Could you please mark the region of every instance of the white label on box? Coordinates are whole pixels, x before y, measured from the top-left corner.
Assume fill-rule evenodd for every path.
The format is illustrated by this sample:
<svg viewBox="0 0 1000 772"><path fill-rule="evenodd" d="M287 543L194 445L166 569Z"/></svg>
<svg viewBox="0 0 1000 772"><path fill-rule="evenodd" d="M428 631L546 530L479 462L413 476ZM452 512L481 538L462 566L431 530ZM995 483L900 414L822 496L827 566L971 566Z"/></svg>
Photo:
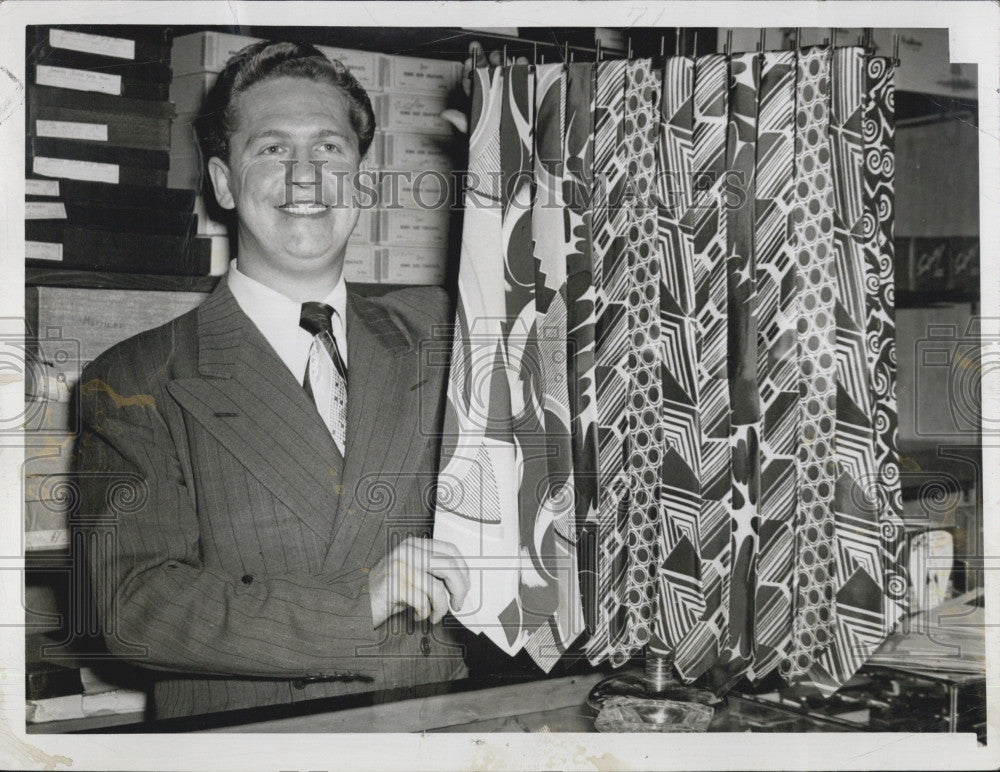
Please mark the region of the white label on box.
<svg viewBox="0 0 1000 772"><path fill-rule="evenodd" d="M459 81L461 74L461 65L452 61L410 57L390 56L385 58L388 64L386 68L388 74L385 84L386 89L394 89L420 91L437 94L448 94Z"/></svg>
<svg viewBox="0 0 1000 772"><path fill-rule="evenodd" d="M399 209L383 211L379 231L381 243L400 244L447 244L450 214L448 210Z"/></svg>
<svg viewBox="0 0 1000 772"><path fill-rule="evenodd" d="M439 95L426 95L403 93L388 93L383 95L383 123L390 129L396 131L437 133L450 135L452 129L449 122L440 117L447 106L446 99Z"/></svg>
<svg viewBox="0 0 1000 772"><path fill-rule="evenodd" d="M54 196L59 196L59 182L56 180L45 180L25 179L25 195Z"/></svg>
<svg viewBox="0 0 1000 772"><path fill-rule="evenodd" d="M70 533L68 528L64 530L25 531L25 549L29 551L57 549L70 546Z"/></svg>
<svg viewBox="0 0 1000 772"><path fill-rule="evenodd" d="M63 257L63 245L59 243L55 243L32 241L25 241L25 253L26 259L31 259L55 261L62 261Z"/></svg>
<svg viewBox="0 0 1000 772"><path fill-rule="evenodd" d="M373 283L377 282L376 269L376 259L374 249L353 247L349 244L345 252L344 265L344 281Z"/></svg>
<svg viewBox="0 0 1000 772"><path fill-rule="evenodd" d="M119 166L115 164L43 157L35 157L33 167L34 173L52 177L117 184L119 180Z"/></svg>
<svg viewBox="0 0 1000 772"><path fill-rule="evenodd" d="M328 58L338 60L348 68L361 85L369 88L378 86L378 64L380 55L373 52L324 46L316 46Z"/></svg>
<svg viewBox="0 0 1000 772"><path fill-rule="evenodd" d="M41 202L27 201L25 204L25 220L67 219L65 205L61 202Z"/></svg>
<svg viewBox="0 0 1000 772"><path fill-rule="evenodd" d="M47 120L36 120L36 135L40 137L49 137L99 141L104 142L108 141L108 125L106 124Z"/></svg>
<svg viewBox="0 0 1000 772"><path fill-rule="evenodd" d="M77 90L105 93L117 96L121 95L121 76L84 70L42 65L38 65L36 69L36 83L40 85L67 88Z"/></svg>
<svg viewBox="0 0 1000 772"><path fill-rule="evenodd" d="M394 133L383 135L383 167L390 170L401 169L427 169L448 170L452 168L453 163L448 151L449 138L409 133Z"/></svg>
<svg viewBox="0 0 1000 772"><path fill-rule="evenodd" d="M206 32L197 34L206 35L203 60L202 64L208 69L220 71L235 54L246 47L263 39L254 37L235 35L228 33Z"/></svg>
<svg viewBox="0 0 1000 772"><path fill-rule="evenodd" d="M411 284L440 284L444 282L447 254L445 250L431 250L385 249L383 257L385 270L381 280L386 283Z"/></svg>
<svg viewBox="0 0 1000 772"><path fill-rule="evenodd" d="M60 29L50 29L49 42L51 47L128 59L135 59L135 42L128 39L96 35Z"/></svg>

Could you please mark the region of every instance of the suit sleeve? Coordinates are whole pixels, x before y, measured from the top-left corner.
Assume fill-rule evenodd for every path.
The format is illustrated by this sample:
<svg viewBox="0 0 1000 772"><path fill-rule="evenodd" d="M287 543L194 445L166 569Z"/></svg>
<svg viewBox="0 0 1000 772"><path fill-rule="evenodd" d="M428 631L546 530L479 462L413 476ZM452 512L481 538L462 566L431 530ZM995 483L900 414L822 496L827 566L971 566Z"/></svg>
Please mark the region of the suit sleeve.
<svg viewBox="0 0 1000 772"><path fill-rule="evenodd" d="M358 675L375 677L380 669L378 657L358 656L359 647L380 643L385 626L373 631L367 580L365 575L334 576L293 573L252 577L225 576L205 566L200 559L199 526L193 491L188 488L184 472L185 438L173 438L162 412L173 407L156 374L142 373L142 360L113 350L85 371L81 379L82 427L77 456L81 503L79 524L88 541L86 560L105 639L111 653L151 668L239 676L280 677Z"/></svg>

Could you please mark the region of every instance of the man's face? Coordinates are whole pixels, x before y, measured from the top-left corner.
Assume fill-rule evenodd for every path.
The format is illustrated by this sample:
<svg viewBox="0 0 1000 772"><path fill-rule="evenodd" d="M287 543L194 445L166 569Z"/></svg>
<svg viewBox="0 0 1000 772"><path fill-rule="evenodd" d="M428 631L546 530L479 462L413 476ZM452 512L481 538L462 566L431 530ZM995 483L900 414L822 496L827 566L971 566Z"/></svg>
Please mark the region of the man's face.
<svg viewBox="0 0 1000 772"><path fill-rule="evenodd" d="M346 242L360 214L353 204L353 178L361 163L357 137L349 120L349 101L342 91L329 84L296 77L277 77L257 83L236 97L236 128L230 139L229 161L211 158L209 169L220 205L237 210L240 270L265 282L270 277L279 278L340 275ZM293 162L291 173L292 187L287 187L289 162ZM315 183L322 179L322 198Z"/></svg>

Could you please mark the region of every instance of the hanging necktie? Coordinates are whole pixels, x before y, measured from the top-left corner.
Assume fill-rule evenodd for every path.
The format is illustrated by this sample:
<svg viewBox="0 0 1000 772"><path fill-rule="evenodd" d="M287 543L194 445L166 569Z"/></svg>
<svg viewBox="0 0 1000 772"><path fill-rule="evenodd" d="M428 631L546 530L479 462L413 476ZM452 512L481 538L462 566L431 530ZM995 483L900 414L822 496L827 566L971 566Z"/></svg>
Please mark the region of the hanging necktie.
<svg viewBox="0 0 1000 772"><path fill-rule="evenodd" d="M597 315L596 344L596 381L598 424L599 519L598 524L597 589L599 603L597 625L586 648L587 657L595 664L609 657L616 668L627 660L615 647L627 633L628 610L625 599L628 562L627 537L628 489L625 466L628 438L626 406L627 383L628 333L626 305L629 285L623 232L624 228L623 188L626 180L626 155L623 140L623 122L625 87L625 61L616 60L597 62L595 110L593 221L593 252Z"/></svg>
<svg viewBox="0 0 1000 772"><path fill-rule="evenodd" d="M900 609L886 598L879 511L878 481L873 428L874 404L869 380L875 364L874 349L868 345L868 295L878 296L877 285L869 285L865 278L863 205L864 177L862 126L862 98L866 91L864 51L858 46L834 51L830 126L835 200L834 230L838 291L836 295L837 379L836 455L838 475L833 505L837 523L837 564L836 625L833 643L820 657L809 674L816 686L830 694L847 681L881 642L898 617Z"/></svg>
<svg viewBox="0 0 1000 772"><path fill-rule="evenodd" d="M864 245L867 287L877 287L877 291L868 291L868 340L876 342L865 349L874 353L874 364L869 360L875 414L873 425L880 494L879 498L882 563L886 568L884 588L889 602L884 621L884 634L888 634L905 607L909 584L905 571L899 569L905 564L902 552L905 545L903 526L898 449L894 299L894 274L895 262L893 232L894 210L894 72L892 60L885 57L871 57L867 59L862 129L864 148Z"/></svg>
<svg viewBox="0 0 1000 772"><path fill-rule="evenodd" d="M655 153L658 125L656 116L661 88L659 71L652 71L649 59L636 59L627 64L623 139L628 151L628 177L630 185L626 201L628 217L626 252L630 285L627 304L629 340L627 370L629 378L627 410L630 445L628 472L630 483L629 525L627 541L630 561L627 578L626 601L629 609L628 636L621 644L620 655L627 658L648 643L654 613L660 513L660 479L662 471L663 427L660 382L661 365L659 317L659 261L656 255L656 210L654 202Z"/></svg>
<svg viewBox="0 0 1000 772"><path fill-rule="evenodd" d="M726 137L728 110L727 61L724 55L708 55L697 58L695 68L692 172L693 176L693 204L685 214L684 225L693 231L696 309L701 347L698 356L698 388L702 406L700 428L702 496L699 523L705 613L678 645L674 661L679 673L689 682L704 673L718 658L720 639L727 624L727 609L723 601L723 583L730 566L730 533L731 467L729 390L727 368L727 348L726 209L720 205L726 170Z"/></svg>
<svg viewBox="0 0 1000 772"><path fill-rule="evenodd" d="M525 464L521 493L530 493L530 511L522 513L522 522L532 527L524 545L532 567L522 569L533 598L544 585L547 614L542 624L529 633L524 649L546 673L584 628L577 569L575 509L573 499L574 475L566 360L567 318L566 291L567 259L571 249L570 236L564 225L563 177L563 140L566 106L565 94L566 74L561 63L535 66L533 160L535 191L531 211L533 250L535 320L524 319L530 325L525 356L530 358L532 373L522 386L530 407L531 443L524 441L519 427L517 435L525 456L541 454L542 464Z"/></svg>
<svg viewBox="0 0 1000 772"><path fill-rule="evenodd" d="M502 243L501 205L494 183L500 170L500 118L504 79L502 69L479 68L473 72L469 162L470 189L466 190L458 290L459 294L452 350L437 491L434 537L455 544L470 568L470 590L462 610L454 614L470 631L483 633L507 654L516 654L522 646L518 590L520 578L520 536L510 388L502 323L506 316Z"/></svg>
<svg viewBox="0 0 1000 772"><path fill-rule="evenodd" d="M692 202L691 191L694 61L684 57L670 57L665 63L659 128L657 190L660 203L657 223L658 257L662 262L660 273L661 386L663 391L664 451L661 478L660 564L657 569L658 605L650 650L668 655L701 618L705 609L701 583L699 520L701 503L700 400L697 375L698 332L694 286L693 233L681 221Z"/></svg>
<svg viewBox="0 0 1000 772"><path fill-rule="evenodd" d="M757 102L761 63L755 53L732 55L729 66L729 112L727 154L727 182L722 206L726 206L728 321L728 375L730 410L731 491L730 528L730 568L724 584L723 603L728 607L728 627L718 662L713 670L711 681L719 691L727 690L753 661L753 602L756 583L758 524L760 405L757 377L757 332L754 241L754 210L757 120Z"/></svg>
<svg viewBox="0 0 1000 772"><path fill-rule="evenodd" d="M595 361L596 296L592 244L593 237L590 187L593 179L594 82L595 68L591 63L569 63L567 71L565 134L563 146L563 191L566 221L570 248L566 259L568 391L572 426L572 457L574 470L576 526L578 538L578 568L585 626L588 633L594 632L597 616L598 486L597 467L597 407Z"/></svg>
<svg viewBox="0 0 1000 772"><path fill-rule="evenodd" d="M804 675L832 640L835 625L834 586L836 561L833 501L836 478L834 443L837 400L836 377L836 324L837 268L833 251L833 185L829 142L830 48L816 45L800 51L797 64L795 153L796 177L792 218L797 267L800 415L798 444L799 486L796 525L796 570L792 645L789 658L780 664L786 680Z"/></svg>
<svg viewBox="0 0 1000 772"><path fill-rule="evenodd" d="M304 388L313 400L320 414L342 453L345 454L347 382L347 371L332 330L332 314L336 312L331 306L317 302L302 303L300 318L300 326L314 337L309 351L307 368L304 380Z"/></svg>
<svg viewBox="0 0 1000 772"><path fill-rule="evenodd" d="M761 399L759 539L756 588L754 598L754 660L750 675L757 681L773 671L787 654L791 640L792 602L792 580L794 569L794 525L797 485L796 447L799 403L796 316L795 267L788 222L793 192L793 134L795 99L795 53L791 51L764 52L759 103L755 204L756 216L755 243L758 314L757 343L759 392Z"/></svg>

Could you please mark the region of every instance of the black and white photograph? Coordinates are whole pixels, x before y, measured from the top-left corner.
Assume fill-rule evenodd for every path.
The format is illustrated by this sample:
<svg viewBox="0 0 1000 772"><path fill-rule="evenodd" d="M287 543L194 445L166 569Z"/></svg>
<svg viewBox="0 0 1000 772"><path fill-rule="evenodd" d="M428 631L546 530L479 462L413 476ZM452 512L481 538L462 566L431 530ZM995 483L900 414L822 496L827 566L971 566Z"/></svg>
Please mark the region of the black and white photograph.
<svg viewBox="0 0 1000 772"><path fill-rule="evenodd" d="M997 500L1000 328L997 209L1000 192L1000 8L993 2L56 2L10 0L0 6L0 126L4 179L0 456L4 457L2 767L34 769L982 769L1000 765L997 731Z"/></svg>

